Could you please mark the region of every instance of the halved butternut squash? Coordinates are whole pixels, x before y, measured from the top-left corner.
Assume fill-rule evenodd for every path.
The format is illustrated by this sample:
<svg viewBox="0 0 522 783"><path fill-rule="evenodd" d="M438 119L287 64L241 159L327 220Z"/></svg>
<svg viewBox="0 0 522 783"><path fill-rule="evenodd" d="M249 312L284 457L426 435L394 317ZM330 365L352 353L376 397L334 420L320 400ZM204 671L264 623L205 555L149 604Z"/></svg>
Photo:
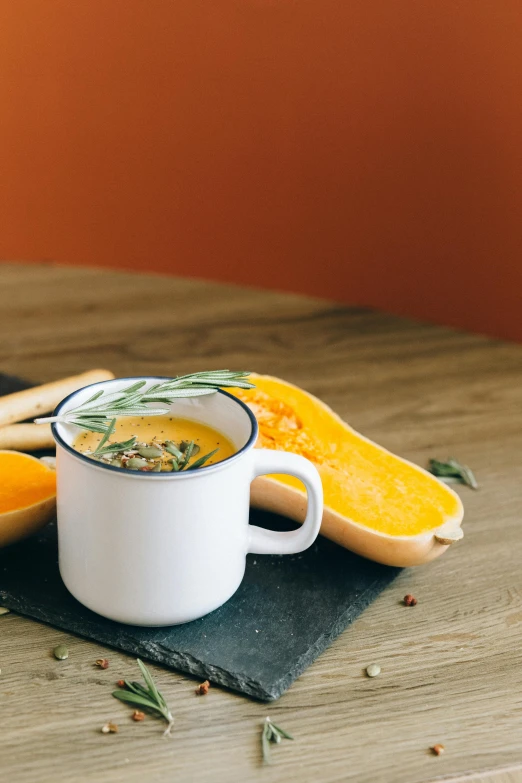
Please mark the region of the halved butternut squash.
<svg viewBox="0 0 522 783"><path fill-rule="evenodd" d="M463 516L463 507L458 495L425 470L393 454L356 432L320 400L301 389L280 379L267 376L253 375L254 390L230 390L251 407L259 423L258 447L288 451L303 455L315 464L322 478L325 504L321 533L332 540L365 557L388 565L411 566L428 562L443 553L449 545L464 536L460 526ZM292 476L275 475L255 479L251 491L252 506L283 514L299 522L304 520L306 509L306 497L302 484Z"/></svg>
<svg viewBox="0 0 522 783"><path fill-rule="evenodd" d="M15 451L0 451L0 547L12 543L32 534L45 525L54 515L56 507L56 477L55 470L37 458Z"/></svg>

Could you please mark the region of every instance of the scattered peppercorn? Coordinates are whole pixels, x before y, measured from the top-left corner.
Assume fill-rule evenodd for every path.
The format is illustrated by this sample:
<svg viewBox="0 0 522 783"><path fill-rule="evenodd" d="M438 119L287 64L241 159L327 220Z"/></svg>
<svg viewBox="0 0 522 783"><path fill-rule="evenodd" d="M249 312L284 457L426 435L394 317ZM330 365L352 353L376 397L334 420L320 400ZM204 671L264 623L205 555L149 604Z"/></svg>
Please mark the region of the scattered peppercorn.
<svg viewBox="0 0 522 783"><path fill-rule="evenodd" d="M367 676L371 678L375 677L379 675L381 671L381 667L377 664L371 664L366 668L366 672Z"/></svg>
<svg viewBox="0 0 522 783"><path fill-rule="evenodd" d="M112 733L118 733L118 726L112 722L108 722L101 728L101 732L105 734Z"/></svg>
<svg viewBox="0 0 522 783"><path fill-rule="evenodd" d="M432 753L437 756L439 756L443 754L445 750L444 746L441 744L437 744L432 747L431 748Z"/></svg>
<svg viewBox="0 0 522 783"><path fill-rule="evenodd" d="M125 681L122 679L121 679L116 682L116 685L121 688L125 687Z"/></svg>
<svg viewBox="0 0 522 783"><path fill-rule="evenodd" d="M197 695L207 695L210 687L210 684L208 680L206 680L197 687L195 691Z"/></svg>
<svg viewBox="0 0 522 783"><path fill-rule="evenodd" d="M145 713L141 711L137 710L135 710L132 715L132 719L137 722L142 721L145 719Z"/></svg>
<svg viewBox="0 0 522 783"><path fill-rule="evenodd" d="M412 595L411 594L407 594L404 598L403 600L405 605L408 606L414 606L418 603L416 598Z"/></svg>
<svg viewBox="0 0 522 783"><path fill-rule="evenodd" d="M100 658L95 661L95 665L98 667L102 669L106 669L109 667L109 663L108 659L104 658Z"/></svg>

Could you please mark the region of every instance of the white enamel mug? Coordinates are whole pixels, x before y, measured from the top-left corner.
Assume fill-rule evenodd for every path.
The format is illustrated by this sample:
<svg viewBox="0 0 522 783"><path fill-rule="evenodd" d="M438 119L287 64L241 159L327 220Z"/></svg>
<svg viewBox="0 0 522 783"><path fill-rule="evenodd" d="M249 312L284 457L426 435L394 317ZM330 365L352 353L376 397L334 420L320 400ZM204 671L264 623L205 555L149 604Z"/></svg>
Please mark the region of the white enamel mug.
<svg viewBox="0 0 522 783"><path fill-rule="evenodd" d="M238 449L232 456L216 464L190 471L163 473L127 471L93 461L71 447L80 430L75 425L56 423L51 426L57 445L57 506L60 573L67 588L79 602L101 615L123 623L152 626L177 624L194 620L219 607L233 595L243 579L247 554L293 554L307 549L317 537L321 521L323 497L321 481L316 468L306 459L295 454L254 448L258 432L257 421L247 405L221 389L212 395L177 400L171 409L174 415L208 424L226 435ZM308 492L308 511L303 525L293 532L276 532L249 525L249 485L256 476L270 473L289 474L300 478ZM145 380L149 385L165 378L147 377L121 379L93 384L66 397L53 414L60 415L86 401L97 390L117 391L137 380Z"/></svg>

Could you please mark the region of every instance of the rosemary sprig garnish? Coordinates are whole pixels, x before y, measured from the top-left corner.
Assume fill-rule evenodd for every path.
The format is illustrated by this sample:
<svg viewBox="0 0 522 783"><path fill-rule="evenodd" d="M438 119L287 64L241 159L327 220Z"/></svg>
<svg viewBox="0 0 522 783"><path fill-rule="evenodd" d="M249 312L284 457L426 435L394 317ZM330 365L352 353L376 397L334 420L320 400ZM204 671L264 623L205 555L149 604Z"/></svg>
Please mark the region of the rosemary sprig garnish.
<svg viewBox="0 0 522 783"><path fill-rule="evenodd" d="M98 445L94 453L101 453L105 444L109 438L115 431L116 420L117 419L113 418L110 423L109 427L103 436Z"/></svg>
<svg viewBox="0 0 522 783"><path fill-rule="evenodd" d="M144 663L140 659L136 659L142 674L146 687L137 682L129 682L125 680L125 688L114 691L112 695L123 702L147 709L160 715L168 724L164 734L170 735L174 720L164 698L158 690L150 673Z"/></svg>
<svg viewBox="0 0 522 783"><path fill-rule="evenodd" d="M271 759L270 746L271 742L279 744L282 739L294 740L293 736L272 722L269 717L266 717L263 725L262 736L262 745L263 761L268 764L272 763Z"/></svg>
<svg viewBox="0 0 522 783"><path fill-rule="evenodd" d="M219 451L219 447L211 452L199 458L189 466L189 462L193 454L196 455L200 449L193 440L187 443L183 451L177 448L175 444L168 440L165 449L173 456L170 461L175 472L202 467L205 463Z"/></svg>
<svg viewBox="0 0 522 783"><path fill-rule="evenodd" d="M133 449L137 439L137 436L132 436L129 440L122 442L111 443L104 447L100 448L102 440L96 449L92 454L94 456L101 456L111 454L115 454L129 450Z"/></svg>
<svg viewBox="0 0 522 783"><path fill-rule="evenodd" d="M478 484L471 469L451 457L445 462L434 459L429 459L429 471L443 482L448 483L461 483L466 485L473 489L478 489Z"/></svg>
<svg viewBox="0 0 522 783"><path fill-rule="evenodd" d="M190 441L186 447L184 451L182 459L178 463L179 470L182 470L187 467L188 464L194 450L195 445L196 445L194 441Z"/></svg>
<svg viewBox="0 0 522 783"><path fill-rule="evenodd" d="M192 465L188 465L186 469L190 470L201 467L220 450L217 448L209 453L201 457L195 461Z"/></svg>
<svg viewBox="0 0 522 783"><path fill-rule="evenodd" d="M216 370L185 375L154 384L145 390L146 381L138 381L119 391L107 394L102 390L98 391L88 400L76 408L58 416L35 419L35 423L49 423L53 422L70 423L87 430L106 434L112 425L108 421L121 416L164 415L172 403L177 399L212 394L219 388L227 387L247 389L253 388L253 384L248 381L249 371ZM152 404L160 404L168 407L148 407Z"/></svg>

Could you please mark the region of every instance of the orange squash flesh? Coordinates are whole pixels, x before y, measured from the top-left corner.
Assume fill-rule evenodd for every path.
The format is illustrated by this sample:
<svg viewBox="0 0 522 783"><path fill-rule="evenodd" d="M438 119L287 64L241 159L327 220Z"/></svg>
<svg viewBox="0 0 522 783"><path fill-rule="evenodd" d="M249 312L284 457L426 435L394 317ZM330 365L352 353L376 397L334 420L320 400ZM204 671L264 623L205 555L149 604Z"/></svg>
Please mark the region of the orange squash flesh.
<svg viewBox="0 0 522 783"><path fill-rule="evenodd" d="M325 506L321 533L362 555L374 560L392 565L418 565L442 554L450 543L461 538L462 504L457 494L426 471L396 456L354 431L321 401L299 388L279 379L266 376L251 376L256 389L231 391L249 405L258 419L260 432L257 446L300 454L311 460L318 469L323 483ZM303 520L307 508L302 484L294 477L279 475L258 478L252 484L252 505L285 514L298 521Z"/></svg>
<svg viewBox="0 0 522 783"><path fill-rule="evenodd" d="M10 544L33 533L47 523L53 516L56 506L56 475L54 470L37 459L29 455L12 451L0 451L0 547Z"/></svg>

